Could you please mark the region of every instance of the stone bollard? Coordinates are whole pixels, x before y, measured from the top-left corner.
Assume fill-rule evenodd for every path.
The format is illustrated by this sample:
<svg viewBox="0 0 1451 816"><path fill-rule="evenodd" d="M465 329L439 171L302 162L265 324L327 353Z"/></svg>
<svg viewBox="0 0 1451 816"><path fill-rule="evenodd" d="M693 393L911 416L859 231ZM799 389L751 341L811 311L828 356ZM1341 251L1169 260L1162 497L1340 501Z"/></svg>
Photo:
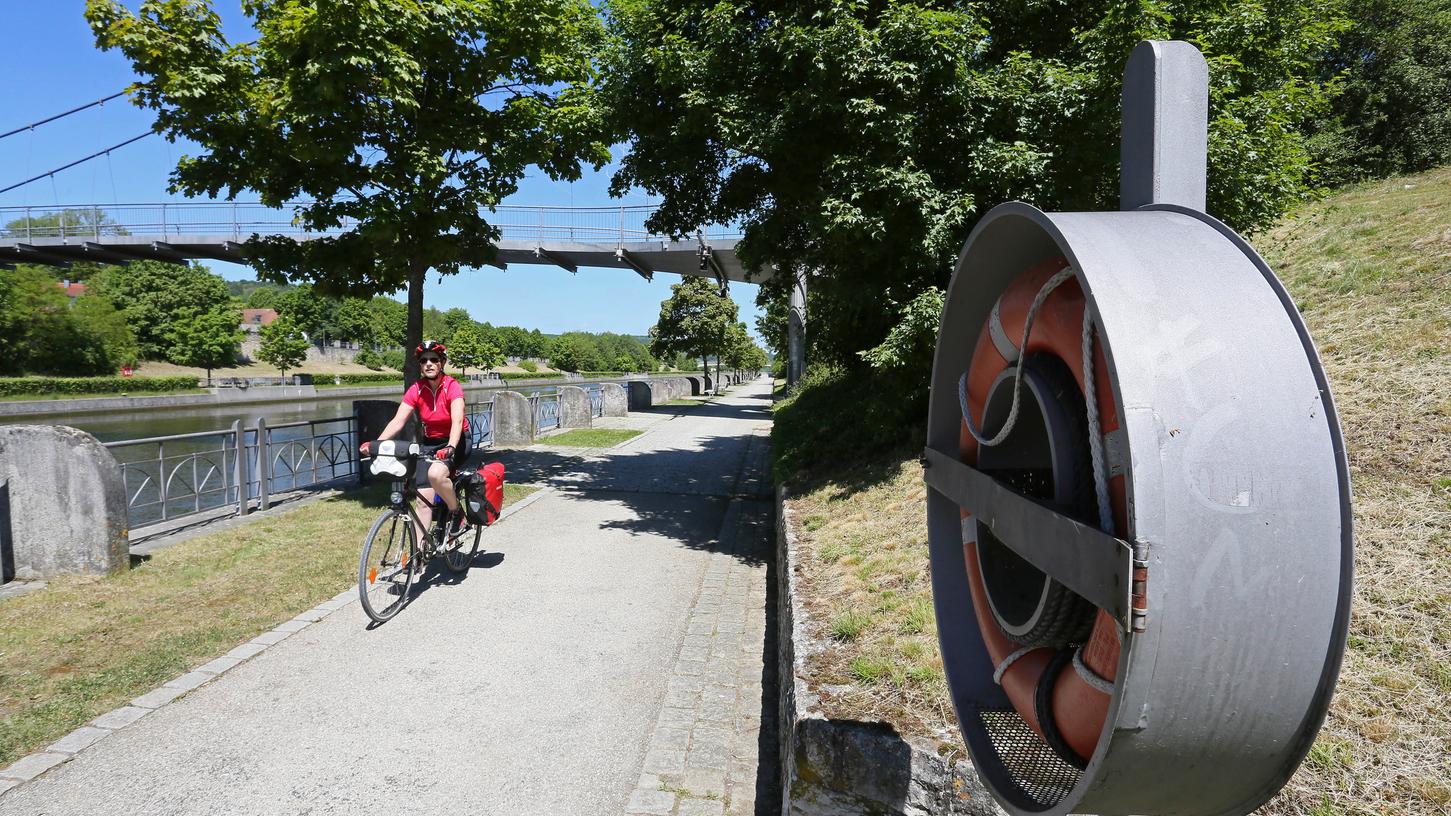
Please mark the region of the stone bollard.
<svg viewBox="0 0 1451 816"><path fill-rule="evenodd" d="M0 561L6 565L5 571L20 580L38 580L66 574L107 574L129 568L125 489L121 469L110 452L88 433L64 426L0 425Z"/></svg>
<svg viewBox="0 0 1451 816"><path fill-rule="evenodd" d="M576 386L559 386L560 417L560 429L591 427L592 413L589 394L584 388Z"/></svg>
<svg viewBox="0 0 1451 816"><path fill-rule="evenodd" d="M497 447L507 447L533 444L534 419L530 402L523 394L511 391L499 391L493 399L492 422L493 444Z"/></svg>
<svg viewBox="0 0 1451 816"><path fill-rule="evenodd" d="M651 381L631 381L627 383L628 395L628 410L643 410L651 407L655 404L654 385Z"/></svg>
<svg viewBox="0 0 1451 816"><path fill-rule="evenodd" d="M602 415L608 417L623 417L628 415L629 403L628 393L624 387L616 383L603 383L601 387L602 403Z"/></svg>

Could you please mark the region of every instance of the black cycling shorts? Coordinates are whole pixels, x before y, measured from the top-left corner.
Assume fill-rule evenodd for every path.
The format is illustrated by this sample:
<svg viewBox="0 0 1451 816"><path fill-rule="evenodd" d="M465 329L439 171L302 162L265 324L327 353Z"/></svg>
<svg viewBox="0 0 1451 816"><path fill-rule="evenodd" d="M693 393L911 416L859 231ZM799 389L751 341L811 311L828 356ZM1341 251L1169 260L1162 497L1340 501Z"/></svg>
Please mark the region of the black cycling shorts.
<svg viewBox="0 0 1451 816"><path fill-rule="evenodd" d="M467 460L472 448L471 441L471 434L466 429L461 436L459 445L455 447L452 457L448 461L451 471L457 473L463 466ZM431 456L426 459L420 458L416 474L418 486L429 486L428 475L428 469L435 460ZM447 438L431 439L422 436L419 440L419 445L434 448L445 446L447 442Z"/></svg>

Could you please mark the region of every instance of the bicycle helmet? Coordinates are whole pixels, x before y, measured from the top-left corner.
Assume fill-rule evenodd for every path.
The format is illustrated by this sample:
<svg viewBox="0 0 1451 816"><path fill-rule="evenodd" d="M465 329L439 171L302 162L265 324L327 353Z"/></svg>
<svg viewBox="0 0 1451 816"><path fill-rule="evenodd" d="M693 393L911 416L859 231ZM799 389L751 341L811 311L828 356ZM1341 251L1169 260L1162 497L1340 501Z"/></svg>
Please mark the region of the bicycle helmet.
<svg viewBox="0 0 1451 816"><path fill-rule="evenodd" d="M415 358L419 358L428 352L436 353L442 359L447 360L447 350L444 342L433 340L425 340L415 348Z"/></svg>

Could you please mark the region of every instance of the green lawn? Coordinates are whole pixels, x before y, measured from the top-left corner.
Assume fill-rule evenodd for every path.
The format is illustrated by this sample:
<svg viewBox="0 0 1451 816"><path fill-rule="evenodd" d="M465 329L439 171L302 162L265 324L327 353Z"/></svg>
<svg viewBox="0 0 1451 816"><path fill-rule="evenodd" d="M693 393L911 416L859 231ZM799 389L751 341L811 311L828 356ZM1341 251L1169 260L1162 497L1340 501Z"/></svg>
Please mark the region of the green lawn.
<svg viewBox="0 0 1451 816"><path fill-rule="evenodd" d="M607 448L613 446L643 434L640 430L579 428L543 439L540 443L552 446Z"/></svg>
<svg viewBox="0 0 1451 816"><path fill-rule="evenodd" d="M0 396L0 401L8 402L15 401L45 401L114 398L128 397L132 398L181 395L204 394L209 392L201 388L191 388L166 391L153 391L119 392L72 394L40 394Z"/></svg>
<svg viewBox="0 0 1451 816"><path fill-rule="evenodd" d="M63 736L68 732L355 585L357 562L363 537L386 502L387 486L381 485L321 500L163 549L137 567L109 577L71 577L51 581L44 589L0 602L0 767ZM505 507L537 489L506 484ZM264 576L266 592L257 591Z"/></svg>

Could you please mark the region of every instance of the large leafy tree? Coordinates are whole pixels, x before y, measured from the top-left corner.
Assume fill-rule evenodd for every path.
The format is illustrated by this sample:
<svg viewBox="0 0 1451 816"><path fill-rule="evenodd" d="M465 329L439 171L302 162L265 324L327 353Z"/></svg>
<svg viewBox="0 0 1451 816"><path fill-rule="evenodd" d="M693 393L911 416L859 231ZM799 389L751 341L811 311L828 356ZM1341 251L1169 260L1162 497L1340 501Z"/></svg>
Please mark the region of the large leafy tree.
<svg viewBox="0 0 1451 816"><path fill-rule="evenodd" d="M680 352L702 360L702 370L709 372L708 356L719 356L724 352L733 326L737 325L738 307L730 298L720 292L713 283L702 278L691 277L671 286L671 296L662 302L659 318L650 331L652 355L664 359Z"/></svg>
<svg viewBox="0 0 1451 816"><path fill-rule="evenodd" d="M154 360L168 359L173 337L177 331L177 324L215 310L230 307L231 298L226 286L220 277L200 266L144 261L122 266L105 266L91 279L94 291L107 299L124 314L136 337L142 356Z"/></svg>
<svg viewBox="0 0 1451 816"><path fill-rule="evenodd" d="M223 305L173 321L168 331L168 359L177 364L204 368L210 382L212 369L234 364L243 338L240 315L234 307Z"/></svg>
<svg viewBox="0 0 1451 816"><path fill-rule="evenodd" d="M1324 62L1325 76L1342 78L1343 89L1335 101L1333 115L1317 135L1328 180L1338 182L1424 170L1451 162L1451 31L1451 0L1362 0L1349 6L1353 24Z"/></svg>
<svg viewBox="0 0 1451 816"><path fill-rule="evenodd" d="M261 329L261 342L257 354L260 359L278 368L284 380L288 371L299 367L305 360L309 344L301 328L291 318L280 317Z"/></svg>
<svg viewBox="0 0 1451 816"><path fill-rule="evenodd" d="M997 202L1019 198L1050 210L1117 207L1119 95L1122 67L1135 42L1146 38L1191 40L1207 54L1211 76L1209 211L1243 229L1265 225L1311 189L1311 166L1302 127L1325 110L1330 92L1316 76L1317 63L1343 25L1336 0L1225 0L1098 0L1075 3L816 0L784 4L759 0L608 0L611 41L603 90L618 122L633 138L613 183L618 193L639 186L663 198L650 226L663 232L687 233L693 224L739 222L745 230L738 251L749 268L782 268L764 288L768 299L784 300L793 269L811 268L812 355L860 367L858 352L881 343L902 309L930 286L944 287L957 253L976 219Z"/></svg>
<svg viewBox="0 0 1451 816"><path fill-rule="evenodd" d="M382 294L408 287L406 346L422 339L424 276L431 268L444 275L492 260L498 232L486 213L511 193L531 166L556 179L577 179L582 161L600 167L610 156L590 90L601 31L599 16L587 0L371 0L251 0L242 4L256 31L255 41L229 43L208 0L144 0L134 15L115 0L88 0L86 14L100 47L121 49L141 77L132 94L138 104L157 110L157 128L168 137L194 140L203 152L181 159L171 178L173 188L189 195L237 197L251 190L273 207L301 197L316 202L295 207L294 221L308 232L347 230L302 242L283 236L253 237L246 250L262 277L312 281L329 294ZM416 379L417 363L409 356L404 378Z"/></svg>
<svg viewBox="0 0 1451 816"><path fill-rule="evenodd" d="M469 368L486 369L502 364L504 356L493 343L484 337L483 333L470 322L460 324L449 339L449 355L451 362L459 368L461 374L466 376Z"/></svg>

